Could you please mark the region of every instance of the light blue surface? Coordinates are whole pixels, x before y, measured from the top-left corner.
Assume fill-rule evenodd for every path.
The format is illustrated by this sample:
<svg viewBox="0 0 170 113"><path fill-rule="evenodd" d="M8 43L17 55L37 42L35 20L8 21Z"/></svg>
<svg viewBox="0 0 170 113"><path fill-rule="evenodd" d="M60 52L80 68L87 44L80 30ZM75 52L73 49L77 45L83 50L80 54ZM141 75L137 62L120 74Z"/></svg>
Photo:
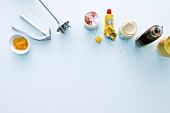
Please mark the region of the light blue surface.
<svg viewBox="0 0 170 113"><path fill-rule="evenodd" d="M170 21L169 16L170 6L169 8L170 1L166 0L120 0L122 1L114 0L101 1L83 0L76 1L66 0L44 0L55 15L62 19L67 19L71 21L72 28L67 31L67 34L63 35L56 32L57 25L54 20L40 3L38 0L0 0L0 86L0 113L170 113L170 61L160 58L156 51L156 46L160 39L148 46L143 48L136 47L134 42L135 38L132 39L127 42L127 40L121 40L118 36L115 42L110 41L102 35L103 31L103 24L104 18L107 8L111 8L113 13L115 14L115 29L117 30L123 21L128 20L132 20L136 22L138 26L137 36L151 26L155 24L164 25L164 32L163 37L170 35ZM11 28L12 25L34 33L40 35L39 31L38 31L19 17L19 13L23 13L44 27L51 27L52 33L52 40L39 42L31 39L30 38L31 46L29 53L25 55L18 55L11 51L8 42L9 38L14 34L18 34L18 32L13 31ZM99 14L101 22L99 31L90 32L83 28L83 15L89 11L95 11ZM103 40L102 44L97 44L94 39L98 35L102 36Z"/></svg>

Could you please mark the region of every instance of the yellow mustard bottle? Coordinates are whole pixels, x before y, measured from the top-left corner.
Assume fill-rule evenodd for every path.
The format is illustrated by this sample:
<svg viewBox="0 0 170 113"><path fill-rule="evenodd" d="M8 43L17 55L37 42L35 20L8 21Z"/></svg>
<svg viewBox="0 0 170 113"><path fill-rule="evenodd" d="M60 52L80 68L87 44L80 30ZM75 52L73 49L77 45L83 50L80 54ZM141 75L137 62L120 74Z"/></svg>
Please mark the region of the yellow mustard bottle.
<svg viewBox="0 0 170 113"><path fill-rule="evenodd" d="M108 8L107 13L105 16L105 27L109 26L108 25L112 27L114 30L114 22L113 18L114 20L114 15L112 13L111 9L109 9Z"/></svg>
<svg viewBox="0 0 170 113"><path fill-rule="evenodd" d="M114 15L112 13L111 9L108 9L107 12L106 16L105 14L105 19L104 23L105 23L104 35L110 39L112 40L116 40L115 39L117 35L115 32L114 27Z"/></svg>

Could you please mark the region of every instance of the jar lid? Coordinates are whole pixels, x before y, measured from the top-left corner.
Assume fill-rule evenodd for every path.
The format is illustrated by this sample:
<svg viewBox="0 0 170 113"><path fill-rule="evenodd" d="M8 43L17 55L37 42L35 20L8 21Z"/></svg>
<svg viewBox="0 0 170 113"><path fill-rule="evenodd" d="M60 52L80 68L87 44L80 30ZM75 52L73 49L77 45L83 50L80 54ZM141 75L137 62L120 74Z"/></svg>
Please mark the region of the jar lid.
<svg viewBox="0 0 170 113"><path fill-rule="evenodd" d="M137 26L135 22L131 21L129 22L124 22L122 26L122 29L125 34L130 35L134 35L137 31Z"/></svg>

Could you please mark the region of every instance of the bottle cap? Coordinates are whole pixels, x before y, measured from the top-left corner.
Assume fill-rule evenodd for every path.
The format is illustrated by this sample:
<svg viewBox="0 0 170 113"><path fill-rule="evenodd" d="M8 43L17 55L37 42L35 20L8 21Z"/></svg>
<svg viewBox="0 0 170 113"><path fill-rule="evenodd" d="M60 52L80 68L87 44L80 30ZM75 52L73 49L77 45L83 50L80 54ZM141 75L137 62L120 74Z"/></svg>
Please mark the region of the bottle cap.
<svg viewBox="0 0 170 113"><path fill-rule="evenodd" d="M155 26L157 27L153 27L151 33L153 37L160 37L161 36L163 32L163 28L160 26Z"/></svg>
<svg viewBox="0 0 170 113"><path fill-rule="evenodd" d="M108 9L107 12L107 14L112 14L111 9Z"/></svg>

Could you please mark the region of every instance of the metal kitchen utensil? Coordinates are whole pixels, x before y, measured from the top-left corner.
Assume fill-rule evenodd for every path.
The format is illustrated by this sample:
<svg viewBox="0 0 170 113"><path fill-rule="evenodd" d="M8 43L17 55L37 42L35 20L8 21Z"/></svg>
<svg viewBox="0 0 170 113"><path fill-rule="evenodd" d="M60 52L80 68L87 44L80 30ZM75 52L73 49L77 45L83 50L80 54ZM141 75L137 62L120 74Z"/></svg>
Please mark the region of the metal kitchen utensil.
<svg viewBox="0 0 170 113"><path fill-rule="evenodd" d="M69 25L69 21L63 22L55 17L52 13L47 7L41 0L39 0L41 4L45 7L50 14L56 21L58 25L57 32L61 32L61 33L65 34L65 30L72 27Z"/></svg>
<svg viewBox="0 0 170 113"><path fill-rule="evenodd" d="M45 35L43 36L38 36L30 33L17 28L12 26L12 30L13 29L22 33L26 35L35 40L39 40L37 41L44 40L51 40L51 32L50 28L44 28L38 25L33 21L27 17L23 14L18 15L37 29Z"/></svg>

